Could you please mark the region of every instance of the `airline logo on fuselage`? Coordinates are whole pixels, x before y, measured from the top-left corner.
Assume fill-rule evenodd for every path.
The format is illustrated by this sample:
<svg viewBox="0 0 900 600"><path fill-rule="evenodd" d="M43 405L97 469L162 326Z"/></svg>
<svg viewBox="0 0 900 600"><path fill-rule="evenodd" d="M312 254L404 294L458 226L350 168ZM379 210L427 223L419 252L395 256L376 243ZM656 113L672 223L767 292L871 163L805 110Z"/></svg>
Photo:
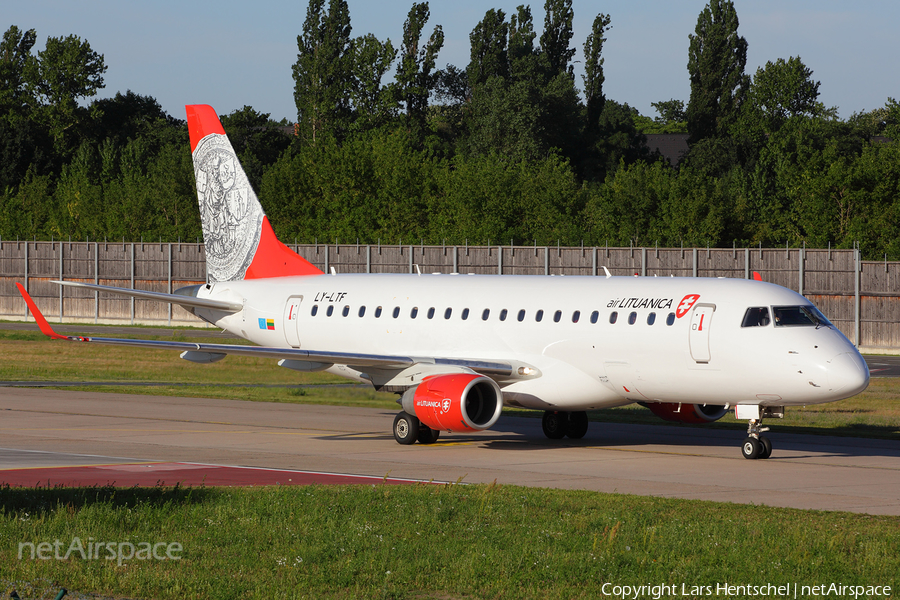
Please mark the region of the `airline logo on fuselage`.
<svg viewBox="0 0 900 600"><path fill-rule="evenodd" d="M425 408L439 409L441 413L445 413L449 411L452 403L449 398L446 398L441 401L431 400L418 400L414 403L416 407Z"/></svg>
<svg viewBox="0 0 900 600"><path fill-rule="evenodd" d="M676 312L676 317L680 319L689 312L694 305L699 299L700 294L689 294L684 297L678 305Z"/></svg>
<svg viewBox="0 0 900 600"><path fill-rule="evenodd" d="M638 309L644 308L661 309L666 309L671 308L674 300L670 298L645 298L631 297L611 300L608 304L606 308L629 309L627 308Z"/></svg>

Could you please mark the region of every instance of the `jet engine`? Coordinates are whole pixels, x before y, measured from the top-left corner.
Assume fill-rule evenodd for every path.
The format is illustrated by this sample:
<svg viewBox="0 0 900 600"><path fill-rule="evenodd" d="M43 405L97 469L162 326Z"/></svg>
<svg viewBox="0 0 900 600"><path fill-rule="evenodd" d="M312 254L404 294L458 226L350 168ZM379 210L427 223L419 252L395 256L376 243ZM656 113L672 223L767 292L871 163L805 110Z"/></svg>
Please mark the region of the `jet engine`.
<svg viewBox="0 0 900 600"><path fill-rule="evenodd" d="M500 416L502 405L502 396L500 388L495 381L485 376L471 373L458 373L434 376L426 379L420 384L406 391L402 396L400 401L404 411L410 415L414 415L425 425L435 430L462 432L484 430L494 425Z"/></svg>
<svg viewBox="0 0 900 600"><path fill-rule="evenodd" d="M639 403L649 409L657 416L668 421L695 424L700 424L712 422L721 418L728 412L728 408L723 405L675 403Z"/></svg>

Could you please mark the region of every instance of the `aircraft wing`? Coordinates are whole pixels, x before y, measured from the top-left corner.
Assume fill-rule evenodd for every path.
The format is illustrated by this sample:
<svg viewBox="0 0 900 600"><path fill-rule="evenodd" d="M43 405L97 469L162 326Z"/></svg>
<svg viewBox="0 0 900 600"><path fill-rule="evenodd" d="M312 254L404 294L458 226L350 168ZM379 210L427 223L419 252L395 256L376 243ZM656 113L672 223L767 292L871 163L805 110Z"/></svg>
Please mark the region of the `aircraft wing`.
<svg viewBox="0 0 900 600"><path fill-rule="evenodd" d="M334 352L250 345L193 343L189 342L74 336L65 336L55 332L22 285L16 284L43 334L54 339L102 344L183 351L181 357L196 362L214 362L228 355L247 356L314 363L328 366L332 364L387 369L401 369L417 364L430 364L465 368L482 374L491 375L509 376L514 374L514 366L509 362L430 357L416 357ZM150 299L162 299L179 304L182 298L197 300L176 295L146 292L155 296L135 296ZM116 290L120 289L81 283L82 287Z"/></svg>
<svg viewBox="0 0 900 600"><path fill-rule="evenodd" d="M186 307L193 307L219 310L224 312L235 313L243 309L243 305L235 303L175 294L114 287L79 282L55 280L50 282L65 286L82 288L142 299L159 301L177 304Z"/></svg>

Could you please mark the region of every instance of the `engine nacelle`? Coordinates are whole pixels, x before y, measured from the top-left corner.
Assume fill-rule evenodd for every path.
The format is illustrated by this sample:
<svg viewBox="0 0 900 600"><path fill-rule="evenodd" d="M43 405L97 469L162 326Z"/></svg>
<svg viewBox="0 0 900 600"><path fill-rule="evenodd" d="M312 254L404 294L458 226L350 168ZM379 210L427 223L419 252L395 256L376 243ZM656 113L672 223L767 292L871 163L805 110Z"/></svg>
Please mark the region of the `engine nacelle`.
<svg viewBox="0 0 900 600"><path fill-rule="evenodd" d="M650 410L657 416L668 421L695 424L700 424L712 422L721 418L729 411L725 405L706 405L682 403L649 403L639 403Z"/></svg>
<svg viewBox="0 0 900 600"><path fill-rule="evenodd" d="M436 430L460 432L484 430L494 425L499 418L502 408L502 396L500 388L494 380L482 375L467 373L458 373L430 377L417 386L406 391L401 398L401 404L405 412L415 416L425 425Z"/></svg>

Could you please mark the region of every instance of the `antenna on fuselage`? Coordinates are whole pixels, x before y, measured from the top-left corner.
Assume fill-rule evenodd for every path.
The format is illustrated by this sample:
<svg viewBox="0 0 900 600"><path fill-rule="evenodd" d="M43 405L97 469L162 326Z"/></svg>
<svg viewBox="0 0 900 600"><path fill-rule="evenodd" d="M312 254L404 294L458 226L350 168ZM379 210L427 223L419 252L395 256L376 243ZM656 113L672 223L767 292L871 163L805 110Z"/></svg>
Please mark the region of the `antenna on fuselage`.
<svg viewBox="0 0 900 600"><path fill-rule="evenodd" d="M605 276L607 279L613 276L611 274L609 271L606 266L602 266L604 273L605 271Z"/></svg>

